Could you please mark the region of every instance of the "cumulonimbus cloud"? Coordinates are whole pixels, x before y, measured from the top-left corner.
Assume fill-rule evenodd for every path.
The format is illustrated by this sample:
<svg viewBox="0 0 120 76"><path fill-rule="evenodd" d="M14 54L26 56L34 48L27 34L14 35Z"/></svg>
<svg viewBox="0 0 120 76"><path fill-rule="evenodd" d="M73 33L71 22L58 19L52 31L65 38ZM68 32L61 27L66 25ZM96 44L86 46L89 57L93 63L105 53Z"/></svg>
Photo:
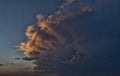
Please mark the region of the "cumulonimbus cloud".
<svg viewBox="0 0 120 76"><path fill-rule="evenodd" d="M75 61L79 61L80 59L80 55L78 51L75 51L77 52L71 54L71 58L69 60L68 58L64 60L60 60L61 58L64 54L61 52L67 52L64 50L68 50L70 47L74 47L72 45L67 43L69 39L67 36L63 35L64 32L59 31L59 29L58 27L62 24L60 23L68 19L71 19L78 16L83 14L87 12L91 12L92 11L91 7L87 6L83 6L79 5L79 0L67 0L59 6L57 11L56 11L52 14L47 17L47 18L42 15L43 14L39 14L35 17L37 17L38 21L36 24L28 26L27 31L26 29L25 35L27 36L28 40L24 42L21 42L19 47L18 48L23 51L26 56L36 60L35 64L36 63L39 66L40 63L52 61L56 63L56 62L61 63L73 63ZM69 52L71 51L66 51ZM72 36L74 36L73 34Z"/></svg>

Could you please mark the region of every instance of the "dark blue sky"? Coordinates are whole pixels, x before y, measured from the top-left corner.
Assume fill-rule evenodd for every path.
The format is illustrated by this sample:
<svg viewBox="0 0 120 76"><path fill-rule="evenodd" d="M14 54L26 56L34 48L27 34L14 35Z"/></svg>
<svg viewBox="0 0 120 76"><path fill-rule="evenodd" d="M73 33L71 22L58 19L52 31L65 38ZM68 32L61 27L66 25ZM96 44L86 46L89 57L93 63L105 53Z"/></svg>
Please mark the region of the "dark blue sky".
<svg viewBox="0 0 120 76"><path fill-rule="evenodd" d="M51 13L55 10L56 10L57 5L59 4L60 0L59 1L55 0L46 0L48 1L42 0L0 0L0 58L6 59L7 58L15 57L21 54L17 51L16 50L13 46L14 46L18 45L21 40L25 40L25 38L24 33L28 25L34 24L36 19L35 20L35 15L41 13L47 15Z"/></svg>
<svg viewBox="0 0 120 76"><path fill-rule="evenodd" d="M16 46L20 44L20 42L26 40L25 33L26 28L30 25L36 23L36 17L35 19L36 14L40 14L41 13L47 16L47 15L51 14L55 9L56 11L56 7L60 4L61 0L46 0L48 1L42 0L0 0L0 64L4 64L6 66L4 67L0 67L0 73L8 71L8 74L10 70L10 72L19 71L22 69L23 71L27 66L31 66L34 65L30 63L26 64L26 62L22 61L15 61L14 57L20 57L24 56L22 52L15 50L17 49L13 46ZM11 66L10 63L17 63L13 66ZM17 67L20 66L22 66L21 67ZM22 63L23 62L25 63ZM23 69L22 67L23 66Z"/></svg>

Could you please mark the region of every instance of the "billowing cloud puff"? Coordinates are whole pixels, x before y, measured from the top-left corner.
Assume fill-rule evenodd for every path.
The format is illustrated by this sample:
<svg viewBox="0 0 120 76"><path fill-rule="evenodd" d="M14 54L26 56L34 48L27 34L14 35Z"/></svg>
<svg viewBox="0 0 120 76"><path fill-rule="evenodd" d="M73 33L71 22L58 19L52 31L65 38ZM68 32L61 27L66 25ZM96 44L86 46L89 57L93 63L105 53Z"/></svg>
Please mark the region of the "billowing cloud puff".
<svg viewBox="0 0 120 76"><path fill-rule="evenodd" d="M66 0L64 4L63 2L59 7L57 11L56 11L51 15L49 15L46 19L43 15L39 14L36 16L38 20L38 22L34 25L32 25L28 26L28 27L25 34L27 36L28 40L25 42L21 42L20 46L19 47L20 50L24 51L24 54L29 57L39 57L41 55L46 55L47 53L47 56L53 54L53 53L57 53L60 47L61 49L63 45L64 46L63 48L67 49L66 48L66 46L69 46L67 42L68 41L66 36L62 35L61 30L61 28L59 32L59 28L58 28L61 22L67 19L70 19L76 17L77 15L81 15L81 14L86 12L90 12L92 11L90 7L88 6L80 7L80 6L77 2L79 1L71 0ZM77 5L77 8L73 8L73 6L74 6ZM55 52L56 50L57 52Z"/></svg>

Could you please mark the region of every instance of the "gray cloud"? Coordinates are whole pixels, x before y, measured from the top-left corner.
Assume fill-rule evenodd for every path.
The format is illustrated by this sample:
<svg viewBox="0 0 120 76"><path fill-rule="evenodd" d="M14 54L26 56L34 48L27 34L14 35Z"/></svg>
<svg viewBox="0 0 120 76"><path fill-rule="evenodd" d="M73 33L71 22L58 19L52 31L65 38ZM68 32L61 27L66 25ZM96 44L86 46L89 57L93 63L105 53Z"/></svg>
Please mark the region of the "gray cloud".
<svg viewBox="0 0 120 76"><path fill-rule="evenodd" d="M68 76L73 76L71 73L74 73L74 76L81 75L80 74L84 76L83 72L86 73L90 73L94 72L94 73L106 71L110 71L116 69L116 68L112 69L111 65L116 67L118 66L120 62L117 61L119 57L117 53L120 48L119 47L120 38L119 33L120 35L119 28L119 21L120 17L118 11L119 7L118 6L117 0L113 1L109 0L105 1L101 0L99 3L99 0L93 0L89 1L87 0L83 1L75 0L75 3L73 0L69 0L65 3L64 3L60 6L59 7L58 11L55 12L47 18L41 15L38 16L38 23L35 25L29 26L26 32L27 38L28 36L28 41L26 42L21 43L20 48L20 49L24 51L25 55L26 55L31 58L35 58L36 62L34 63L37 65L36 69L38 70L45 69L54 70L63 74L70 75ZM73 7L78 8L80 8L76 10L72 9ZM97 76L100 76L98 75L94 74ZM118 65L114 65L117 64L118 62Z"/></svg>

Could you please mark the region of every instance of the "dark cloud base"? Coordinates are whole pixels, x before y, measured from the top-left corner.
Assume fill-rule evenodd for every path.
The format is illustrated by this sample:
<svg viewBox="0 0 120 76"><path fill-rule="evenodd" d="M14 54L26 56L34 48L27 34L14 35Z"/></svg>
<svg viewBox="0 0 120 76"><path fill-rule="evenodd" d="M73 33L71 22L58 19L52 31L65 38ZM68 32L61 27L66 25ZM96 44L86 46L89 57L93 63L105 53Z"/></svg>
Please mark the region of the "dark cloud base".
<svg viewBox="0 0 120 76"><path fill-rule="evenodd" d="M47 73L41 74L42 73L38 74L30 74L32 73L28 74L26 74L22 73L24 74L20 73L21 74L18 73L14 74L16 73L12 74L0 74L0 76L120 76L120 73L118 72L86 72L88 73L83 72L79 74L73 74L72 72L70 73L69 71L69 74L60 75L56 74L45 74Z"/></svg>

